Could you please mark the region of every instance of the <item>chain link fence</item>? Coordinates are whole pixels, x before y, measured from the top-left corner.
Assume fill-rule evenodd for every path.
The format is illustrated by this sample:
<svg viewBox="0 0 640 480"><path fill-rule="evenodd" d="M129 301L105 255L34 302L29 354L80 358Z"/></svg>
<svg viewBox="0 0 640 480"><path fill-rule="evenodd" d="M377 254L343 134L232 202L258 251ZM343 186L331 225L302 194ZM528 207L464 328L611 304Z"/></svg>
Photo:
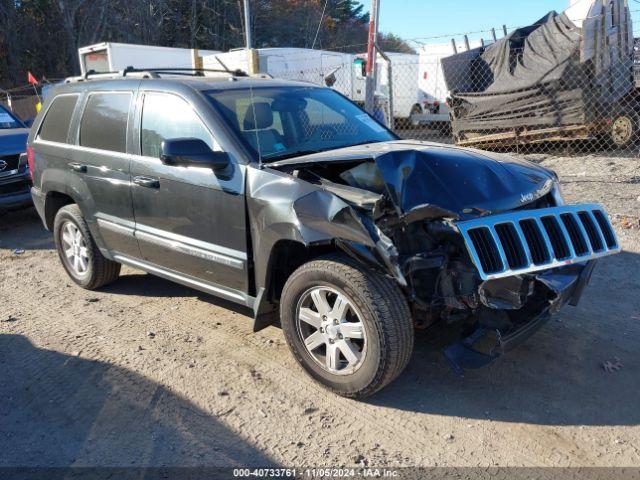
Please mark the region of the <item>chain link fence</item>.
<svg viewBox="0 0 640 480"><path fill-rule="evenodd" d="M551 12L532 25L513 30L502 38L457 42L449 41L422 45L416 54L379 54L376 63L377 76L374 115L402 138L424 140L506 152L560 155L640 156L640 62L639 45L633 34L631 13L623 0L606 0L601 14L579 20ZM260 59L260 70L275 77L329 86L361 105L365 104L366 55L316 51L312 55L292 49L290 53L269 54Z"/></svg>
<svg viewBox="0 0 640 480"><path fill-rule="evenodd" d="M402 138L422 140L507 152L547 154L560 156L583 155L640 157L640 45L633 35L634 16L640 26L640 10L630 10L626 0L583 0L573 3L588 5L587 16L574 18L572 7L563 13L550 12L532 25L504 31L503 38L497 38L494 30L483 33L490 38L470 40L466 37L425 39L415 54L379 52L376 59L376 84L372 114ZM332 88L364 107L366 98L367 55L297 48L267 48L255 50L257 70L277 78L303 81ZM205 58L206 68L248 68L246 51L233 51ZM22 98L14 97L13 107L26 119L34 115L37 96L27 95ZM310 108L310 118L303 120L312 129L315 117L328 113ZM330 123L339 129L341 124L336 116ZM354 125L344 125L346 135Z"/></svg>

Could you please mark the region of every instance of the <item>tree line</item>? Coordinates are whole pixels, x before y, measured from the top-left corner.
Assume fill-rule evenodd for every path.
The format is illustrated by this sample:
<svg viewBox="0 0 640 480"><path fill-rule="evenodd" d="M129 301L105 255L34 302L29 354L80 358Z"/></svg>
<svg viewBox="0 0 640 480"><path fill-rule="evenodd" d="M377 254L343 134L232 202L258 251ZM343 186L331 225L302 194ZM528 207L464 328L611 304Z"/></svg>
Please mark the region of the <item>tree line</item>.
<svg viewBox="0 0 640 480"><path fill-rule="evenodd" d="M244 46L243 0L0 0L0 87L6 88L25 84L28 70L38 77L59 78L79 73L78 47L104 41L217 50L225 51ZM363 52L366 48L369 14L357 0L251 0L253 47L290 47L315 48L351 52ZM395 34L381 34L379 40L383 48L389 51L412 52L412 48Z"/></svg>

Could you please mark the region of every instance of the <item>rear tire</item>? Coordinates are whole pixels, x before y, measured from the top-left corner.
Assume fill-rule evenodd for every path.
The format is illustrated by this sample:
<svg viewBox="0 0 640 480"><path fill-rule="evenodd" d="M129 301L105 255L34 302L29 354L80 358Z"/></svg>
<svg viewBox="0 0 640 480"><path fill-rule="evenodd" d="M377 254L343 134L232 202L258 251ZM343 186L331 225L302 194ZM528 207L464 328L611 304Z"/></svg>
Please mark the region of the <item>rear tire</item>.
<svg viewBox="0 0 640 480"><path fill-rule="evenodd" d="M121 265L104 257L97 246L83 217L77 205L72 204L63 207L57 212L54 222L54 237L59 257L61 262L71 279L83 288L90 290L97 289L114 281L119 277Z"/></svg>
<svg viewBox="0 0 640 480"><path fill-rule="evenodd" d="M287 342L295 358L311 377L321 384L339 395L354 398L363 398L376 392L391 382L404 370L412 355L414 336L413 325L407 303L400 289L392 280L372 271L366 270L345 256L331 255L304 264L291 275L284 286L280 307L281 321ZM323 304L326 309L318 308L317 304Z"/></svg>

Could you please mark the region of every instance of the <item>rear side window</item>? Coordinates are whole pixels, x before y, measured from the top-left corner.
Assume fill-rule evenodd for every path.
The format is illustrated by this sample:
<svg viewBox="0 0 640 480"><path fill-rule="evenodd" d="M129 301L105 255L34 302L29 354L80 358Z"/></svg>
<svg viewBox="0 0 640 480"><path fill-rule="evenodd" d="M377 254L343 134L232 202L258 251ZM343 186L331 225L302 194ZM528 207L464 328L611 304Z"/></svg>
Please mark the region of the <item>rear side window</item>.
<svg viewBox="0 0 640 480"><path fill-rule="evenodd" d="M126 152L126 140L127 124L132 93L126 92L114 92L112 93L95 93L90 95L82 117L80 129L80 145L87 147L117 152Z"/></svg>
<svg viewBox="0 0 640 480"><path fill-rule="evenodd" d="M67 139L69 131L72 116L78 99L78 95L62 95L55 98L47 113L40 130L39 137L44 140L62 143L67 143Z"/></svg>

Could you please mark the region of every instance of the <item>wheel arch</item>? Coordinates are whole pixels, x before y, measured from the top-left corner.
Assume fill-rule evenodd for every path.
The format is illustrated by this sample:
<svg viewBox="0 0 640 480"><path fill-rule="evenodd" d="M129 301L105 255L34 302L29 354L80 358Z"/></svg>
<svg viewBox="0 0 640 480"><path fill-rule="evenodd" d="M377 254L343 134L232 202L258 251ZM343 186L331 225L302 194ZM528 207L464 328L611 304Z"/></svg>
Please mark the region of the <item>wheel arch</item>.
<svg viewBox="0 0 640 480"><path fill-rule="evenodd" d="M279 301L284 285L291 274L298 268L305 263L326 254L338 252L339 251L334 242L329 241L325 241L312 244L306 244L300 241L291 239L280 239L274 243L267 261L265 274L264 285L266 292L266 296L265 300L275 303Z"/></svg>
<svg viewBox="0 0 640 480"><path fill-rule="evenodd" d="M385 267L378 260L367 246L340 239L329 239L311 244L306 244L299 240L287 239L281 239L274 243L265 267L265 274L255 308L254 331L258 331L276 322L280 298L285 284L293 272L306 263L329 254L340 254L351 258L365 267L385 274Z"/></svg>
<svg viewBox="0 0 640 480"><path fill-rule="evenodd" d="M54 221L56 215L61 208L67 205L74 204L78 204L78 202L68 194L53 190L46 193L44 205L44 219L45 225L48 230L53 230Z"/></svg>

